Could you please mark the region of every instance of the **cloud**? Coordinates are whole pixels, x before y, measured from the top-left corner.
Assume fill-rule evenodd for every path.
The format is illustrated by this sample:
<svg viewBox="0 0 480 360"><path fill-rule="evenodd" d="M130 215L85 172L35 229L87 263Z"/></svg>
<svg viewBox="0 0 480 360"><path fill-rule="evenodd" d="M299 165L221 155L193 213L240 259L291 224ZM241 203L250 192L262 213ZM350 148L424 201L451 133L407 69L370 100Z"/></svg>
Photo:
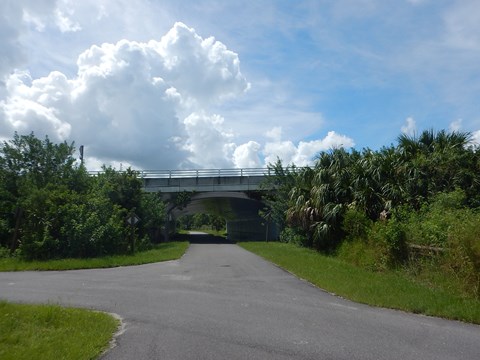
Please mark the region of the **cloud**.
<svg viewBox="0 0 480 360"><path fill-rule="evenodd" d="M0 135L35 130L38 136L48 135L55 139L75 140L85 145L86 155L107 163L126 162L141 168L177 168L197 166L225 166L230 164L228 158L233 152L232 135L223 129L223 119L217 115L207 115L206 109L227 99L243 94L250 86L240 71L239 56L211 37L203 40L194 30L181 23L176 23L169 32L158 41L139 42L124 40L118 42L92 46L79 56L77 62L77 76L70 78L58 71L38 79L31 79L27 73L16 72L9 77L7 83L8 95L0 104Z"/></svg>
<svg viewBox="0 0 480 360"><path fill-rule="evenodd" d="M29 55L25 42L28 34L32 31L43 32L48 28L52 28L64 32L77 31L81 29L81 25L71 19L72 14L73 16L72 4L70 0L4 0L0 2L0 101L5 95L5 77L11 75L15 70L19 69L27 63Z"/></svg>
<svg viewBox="0 0 480 360"><path fill-rule="evenodd" d="M23 28L18 24L22 24L23 13L20 4L13 1L2 1L0 4L0 82L3 80L4 76L10 73L16 66L25 60L25 54L19 39Z"/></svg>
<svg viewBox="0 0 480 360"><path fill-rule="evenodd" d="M233 161L236 168L255 168L262 167L263 165L259 157L259 153L261 146L260 144L254 141L249 141L249 142L241 145L235 148L233 155Z"/></svg>
<svg viewBox="0 0 480 360"><path fill-rule="evenodd" d="M472 133L472 135L471 144L477 147L480 147L480 130L478 130Z"/></svg>
<svg viewBox="0 0 480 360"><path fill-rule="evenodd" d="M455 3L445 15L446 33L446 39L449 45L455 48L465 50L480 50L480 3L475 0L463 0Z"/></svg>
<svg viewBox="0 0 480 360"><path fill-rule="evenodd" d="M224 119L218 115L209 116L204 113L191 113L184 121L188 139L184 148L190 153L189 160L193 163L205 168L227 168L232 167L232 162L231 158L235 145L231 142L233 135L225 131L223 128Z"/></svg>
<svg viewBox="0 0 480 360"><path fill-rule="evenodd" d="M275 127L271 129L272 130L267 131L266 136L274 141L279 142L282 136L282 127L278 126Z"/></svg>
<svg viewBox="0 0 480 360"><path fill-rule="evenodd" d="M42 134L46 134L56 141L62 141L68 138L71 132L71 124L61 119L61 114L60 107L64 111L68 111L68 93L71 85L63 74L56 72L52 72L48 77L33 81L27 72L16 72L7 79L6 86L9 96L6 102L0 102L0 133L3 135L11 134L16 131L20 133L28 133L32 131ZM31 86L26 85L31 82Z"/></svg>
<svg viewBox="0 0 480 360"><path fill-rule="evenodd" d="M315 156L322 151L326 151L335 148L341 148L339 147L350 148L355 145L354 140L346 136L338 134L334 131L329 131L323 139L308 141L300 141L297 146L291 141L282 141L279 139L275 141L266 143L264 151L265 157L265 163L275 163L279 159L286 165L293 164L300 166L307 166L313 164Z"/></svg>
<svg viewBox="0 0 480 360"><path fill-rule="evenodd" d="M416 128L416 124L415 120L411 117L409 117L406 119L406 123L405 125L401 127L401 132L406 135L410 136L414 136L417 130Z"/></svg>
<svg viewBox="0 0 480 360"><path fill-rule="evenodd" d="M459 132L461 130L462 126L462 119L458 119L450 123L449 128L450 132Z"/></svg>

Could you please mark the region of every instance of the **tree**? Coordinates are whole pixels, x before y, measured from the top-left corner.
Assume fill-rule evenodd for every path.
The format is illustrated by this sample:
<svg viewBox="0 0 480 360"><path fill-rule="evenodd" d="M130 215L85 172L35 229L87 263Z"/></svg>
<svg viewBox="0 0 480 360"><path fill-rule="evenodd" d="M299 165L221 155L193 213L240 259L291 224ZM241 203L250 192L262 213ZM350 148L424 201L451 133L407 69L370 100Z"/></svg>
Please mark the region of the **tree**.
<svg viewBox="0 0 480 360"><path fill-rule="evenodd" d="M21 232L35 232L33 228L25 228L29 224L39 232L41 227L46 227L38 217L34 219L34 211L29 209L35 205L38 209L39 205L30 200L36 196L43 200L48 196L43 189L49 186L63 187L76 183L79 169L74 166L75 160L73 156L74 145L65 143L53 144L47 136L43 141L35 137L33 133L29 135L20 135L16 133L11 141L4 141L0 149L0 177L2 181L0 187L0 208L3 216L0 245L9 246L13 250L17 247ZM27 220L22 229L20 229L23 220ZM39 204L45 204L47 201L40 201Z"/></svg>
<svg viewBox="0 0 480 360"><path fill-rule="evenodd" d="M284 167L280 159L279 158L275 164L269 164L267 173L264 180L259 187L265 191L261 198L266 205L264 209L260 211L260 215L268 222L273 222L282 230L286 225L286 214L289 207L289 195L291 188L295 185L297 175L300 170L293 165L291 166Z"/></svg>

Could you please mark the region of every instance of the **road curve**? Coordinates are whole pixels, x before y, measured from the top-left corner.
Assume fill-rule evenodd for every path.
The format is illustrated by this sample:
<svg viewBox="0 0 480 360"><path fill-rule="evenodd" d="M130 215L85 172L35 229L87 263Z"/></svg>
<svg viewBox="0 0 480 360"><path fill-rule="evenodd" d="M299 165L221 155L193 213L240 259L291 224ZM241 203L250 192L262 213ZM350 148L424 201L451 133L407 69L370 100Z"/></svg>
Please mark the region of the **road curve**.
<svg viewBox="0 0 480 360"><path fill-rule="evenodd" d="M287 359L436 359L478 359L480 352L480 327L478 326L361 305L331 295L297 278L235 245L204 235L197 235L183 258L178 261L109 269L43 272L0 273L0 298L17 302L51 303L96 309L119 314L125 320L125 332L117 338L117 346L104 355L103 359Z"/></svg>

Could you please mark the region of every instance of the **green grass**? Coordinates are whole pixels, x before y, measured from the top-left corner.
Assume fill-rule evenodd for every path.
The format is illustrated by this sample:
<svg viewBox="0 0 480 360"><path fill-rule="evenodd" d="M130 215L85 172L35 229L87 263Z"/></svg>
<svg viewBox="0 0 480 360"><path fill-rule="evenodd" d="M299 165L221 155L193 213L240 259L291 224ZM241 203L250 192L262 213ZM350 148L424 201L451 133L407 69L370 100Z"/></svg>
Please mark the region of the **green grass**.
<svg viewBox="0 0 480 360"><path fill-rule="evenodd" d="M16 271L39 270L64 270L81 269L104 268L123 266L137 265L178 259L183 255L188 247L188 242L169 242L157 245L154 249L138 252L133 255L122 255L97 258L79 259L64 259L45 261L27 261L16 258L0 258L0 271Z"/></svg>
<svg viewBox="0 0 480 360"><path fill-rule="evenodd" d="M472 298L467 298L443 291L433 289L417 283L398 272L371 272L354 266L334 257L329 257L312 250L282 243L244 242L239 245L271 262L325 290L357 302L377 306L402 310L411 312L480 324L480 301Z"/></svg>
<svg viewBox="0 0 480 360"><path fill-rule="evenodd" d="M102 352L108 348L111 339L119 324L118 320L107 314L103 313L71 308L64 308L52 305L35 305L13 304L0 301L0 360L11 360L34 359L38 360L65 359L93 359L98 357Z"/></svg>

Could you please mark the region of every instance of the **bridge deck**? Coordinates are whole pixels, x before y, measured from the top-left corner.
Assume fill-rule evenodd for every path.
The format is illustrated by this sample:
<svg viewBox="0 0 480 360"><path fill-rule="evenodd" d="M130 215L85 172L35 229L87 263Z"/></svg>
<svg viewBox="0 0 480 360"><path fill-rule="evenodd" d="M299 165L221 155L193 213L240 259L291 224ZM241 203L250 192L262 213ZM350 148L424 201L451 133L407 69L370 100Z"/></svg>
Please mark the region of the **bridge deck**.
<svg viewBox="0 0 480 360"><path fill-rule="evenodd" d="M143 178L145 191L150 192L174 193L185 191L210 192L243 191L250 191L259 190L261 184L269 170L265 168L252 168L248 169L212 169L190 170L168 170L140 171L140 176Z"/></svg>
<svg viewBox="0 0 480 360"><path fill-rule="evenodd" d="M155 192L159 191L165 193L188 191L207 192L213 192L218 191L222 192L227 191L248 191L259 190L261 182L264 180L264 176L233 176L227 177L196 177L190 178L186 177L182 178L144 178L144 187L147 192Z"/></svg>

